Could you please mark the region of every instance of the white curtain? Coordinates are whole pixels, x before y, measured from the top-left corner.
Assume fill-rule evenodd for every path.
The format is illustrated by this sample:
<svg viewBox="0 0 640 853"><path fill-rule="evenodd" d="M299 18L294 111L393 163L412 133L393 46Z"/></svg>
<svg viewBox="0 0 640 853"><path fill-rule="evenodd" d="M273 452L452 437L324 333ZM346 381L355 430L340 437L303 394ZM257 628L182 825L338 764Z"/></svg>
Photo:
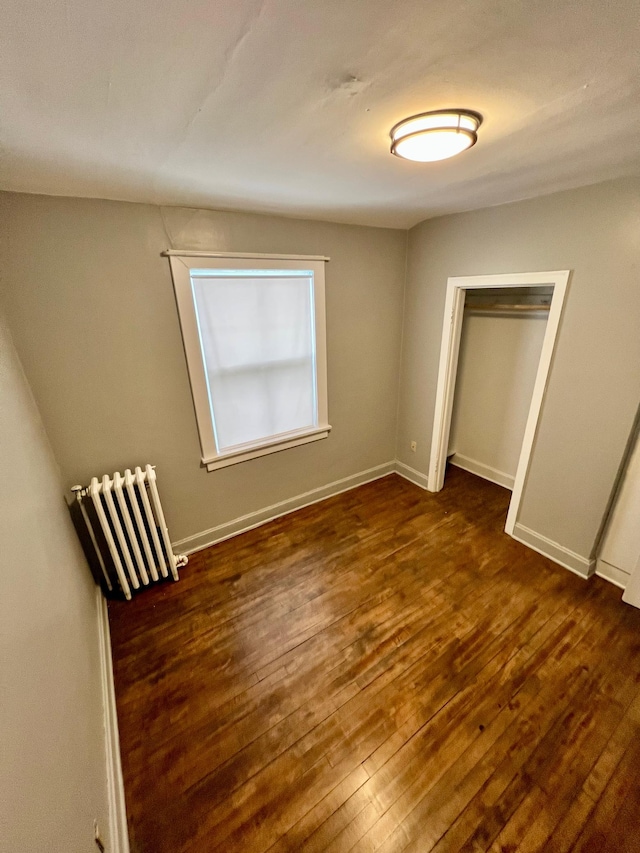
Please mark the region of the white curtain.
<svg viewBox="0 0 640 853"><path fill-rule="evenodd" d="M192 283L210 395L217 447L220 452L241 444L316 425L316 409L313 316L313 273L306 271L222 271L207 271L207 276L193 276Z"/></svg>

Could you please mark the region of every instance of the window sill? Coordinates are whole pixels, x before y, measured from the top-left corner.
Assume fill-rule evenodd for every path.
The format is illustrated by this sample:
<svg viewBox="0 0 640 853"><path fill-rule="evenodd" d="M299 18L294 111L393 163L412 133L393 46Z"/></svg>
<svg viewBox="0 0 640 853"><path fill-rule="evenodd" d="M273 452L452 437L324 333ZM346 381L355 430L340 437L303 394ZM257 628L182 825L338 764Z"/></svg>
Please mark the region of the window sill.
<svg viewBox="0 0 640 853"><path fill-rule="evenodd" d="M253 446L249 445L231 452L202 460L208 471L213 471L252 459L326 438L332 429L331 425L324 425L313 429L281 436L279 439Z"/></svg>

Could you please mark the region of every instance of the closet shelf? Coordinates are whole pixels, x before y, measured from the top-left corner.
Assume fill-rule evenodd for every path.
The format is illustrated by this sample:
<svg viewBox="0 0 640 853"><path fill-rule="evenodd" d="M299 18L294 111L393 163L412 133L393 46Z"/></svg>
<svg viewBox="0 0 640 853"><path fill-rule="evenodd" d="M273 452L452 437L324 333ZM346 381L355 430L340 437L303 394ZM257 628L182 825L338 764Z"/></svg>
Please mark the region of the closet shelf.
<svg viewBox="0 0 640 853"><path fill-rule="evenodd" d="M512 305L498 304L492 305L466 305L465 310L472 312L495 313L514 313L537 312L547 312L551 309L549 304L514 304Z"/></svg>

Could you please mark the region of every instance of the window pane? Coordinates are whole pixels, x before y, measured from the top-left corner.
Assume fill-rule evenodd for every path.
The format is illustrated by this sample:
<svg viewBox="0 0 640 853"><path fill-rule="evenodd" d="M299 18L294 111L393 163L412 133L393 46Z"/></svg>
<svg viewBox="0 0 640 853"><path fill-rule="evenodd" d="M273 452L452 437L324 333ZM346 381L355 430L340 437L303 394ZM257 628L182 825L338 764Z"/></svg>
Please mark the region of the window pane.
<svg viewBox="0 0 640 853"><path fill-rule="evenodd" d="M223 270L200 272L191 278L212 408L218 452L242 443L258 441L284 432L316 426L315 380L312 289L314 275L310 272L248 271L243 274Z"/></svg>

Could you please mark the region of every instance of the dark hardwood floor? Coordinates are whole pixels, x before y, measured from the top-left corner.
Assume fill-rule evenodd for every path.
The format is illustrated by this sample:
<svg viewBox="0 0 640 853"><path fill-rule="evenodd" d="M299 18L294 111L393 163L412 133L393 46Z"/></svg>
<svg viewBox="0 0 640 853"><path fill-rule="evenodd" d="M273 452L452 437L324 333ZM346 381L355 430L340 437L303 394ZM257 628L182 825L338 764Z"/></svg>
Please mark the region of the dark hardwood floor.
<svg viewBox="0 0 640 853"><path fill-rule="evenodd" d="M124 777L133 853L250 853L294 851L559 851L640 851L640 612L620 602L621 592L601 579L582 580L503 534L509 492L454 468L442 493L433 496L393 475L305 509L192 556L178 583L159 586L128 602L111 602L110 613Z"/></svg>

